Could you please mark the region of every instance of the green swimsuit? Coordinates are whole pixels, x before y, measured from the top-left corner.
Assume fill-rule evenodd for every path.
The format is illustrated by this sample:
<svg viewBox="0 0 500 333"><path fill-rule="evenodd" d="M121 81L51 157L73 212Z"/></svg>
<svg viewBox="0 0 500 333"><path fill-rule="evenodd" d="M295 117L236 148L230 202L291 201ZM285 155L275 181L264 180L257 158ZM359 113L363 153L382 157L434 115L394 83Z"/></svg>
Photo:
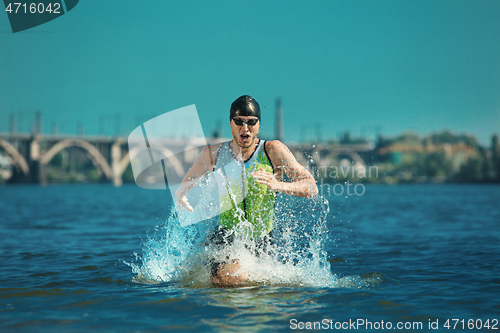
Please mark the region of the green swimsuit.
<svg viewBox="0 0 500 333"><path fill-rule="evenodd" d="M216 161L214 169L220 180L219 185L223 189L218 193L224 193L219 196L220 207L219 224L227 230L234 228L244 221L248 221L251 224L250 230L252 239L258 239L269 234L273 227L273 217L276 194L269 189L266 185L259 183L249 174L254 171L262 170L273 173L273 166L269 158L265 149L265 140L260 140L257 147L251 157L243 163L235 159L228 142L224 142L220 147L216 155Z"/></svg>

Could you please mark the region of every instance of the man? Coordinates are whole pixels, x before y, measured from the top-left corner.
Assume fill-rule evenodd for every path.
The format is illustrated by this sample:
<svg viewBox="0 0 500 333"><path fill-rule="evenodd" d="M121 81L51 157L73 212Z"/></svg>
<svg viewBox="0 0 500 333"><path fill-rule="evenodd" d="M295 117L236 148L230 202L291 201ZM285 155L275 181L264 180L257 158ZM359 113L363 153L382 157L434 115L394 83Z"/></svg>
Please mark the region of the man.
<svg viewBox="0 0 500 333"><path fill-rule="evenodd" d="M233 161L239 161L242 166L240 181L235 182L227 181L228 192L220 198L219 228L209 238L211 242L221 246L231 243L231 237L235 230L240 231L243 225L249 226L250 240L254 242L257 248L262 248L272 240L273 218L275 197L277 192L300 197L314 197L319 193L313 177L304 167L300 165L287 147L278 140L270 141L265 141L258 139L261 116L260 107L256 100L245 94L232 103L230 110L230 122L233 139L231 141L205 147L202 152L184 178L181 186L177 192L177 201L184 209L194 212L185 195L199 178L209 171L220 171L227 180L226 171ZM244 282L248 274L236 259L228 263L224 262L216 262L212 264L212 272L213 282L222 286L236 285ZM284 173L292 182L283 182L282 178Z"/></svg>

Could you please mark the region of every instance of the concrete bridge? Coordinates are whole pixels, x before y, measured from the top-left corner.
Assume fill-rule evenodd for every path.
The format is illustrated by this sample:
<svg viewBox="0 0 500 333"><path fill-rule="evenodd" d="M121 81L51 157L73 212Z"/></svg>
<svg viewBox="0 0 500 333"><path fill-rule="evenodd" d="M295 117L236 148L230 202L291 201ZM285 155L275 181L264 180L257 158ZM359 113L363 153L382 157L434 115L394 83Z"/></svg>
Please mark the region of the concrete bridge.
<svg viewBox="0 0 500 333"><path fill-rule="evenodd" d="M127 147L127 142L120 138L82 136L38 135L15 134L0 134L0 147L12 160L14 170L10 182L21 182L38 183L43 184L47 182L46 173L46 167L56 154L70 147L78 147L84 150L105 180L112 182L117 186L122 185L122 176L130 162Z"/></svg>
<svg viewBox="0 0 500 333"><path fill-rule="evenodd" d="M47 166L56 154L70 147L77 147L84 150L101 175L104 180L112 183L116 186L122 185L122 177L130 162L130 157L137 153L128 149L127 139L118 137L88 136L36 135L0 133L0 149L13 160L13 175L8 182L24 182L44 184L47 182L46 171ZM287 145L302 165L309 169L327 167L326 163L333 157L341 155L350 160L353 164L365 166L373 154L374 148L372 144L308 144L291 143ZM184 154L177 154L169 160L175 173L180 177L190 168L200 151L198 142L192 142L188 139L172 138L165 143L167 147L176 147L176 151L184 151ZM209 143L224 141L224 139L212 139Z"/></svg>

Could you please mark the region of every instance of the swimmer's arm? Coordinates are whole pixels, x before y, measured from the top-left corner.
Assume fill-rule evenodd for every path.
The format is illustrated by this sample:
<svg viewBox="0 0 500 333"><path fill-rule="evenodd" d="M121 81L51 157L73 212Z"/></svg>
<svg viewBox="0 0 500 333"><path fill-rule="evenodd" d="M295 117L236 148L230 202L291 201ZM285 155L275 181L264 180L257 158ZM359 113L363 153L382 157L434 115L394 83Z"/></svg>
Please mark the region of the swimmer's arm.
<svg viewBox="0 0 500 333"><path fill-rule="evenodd" d="M284 144L277 140L266 143L266 148L271 161L275 167L275 171L283 172L289 177L292 182L291 183L287 182L278 181L273 174L262 171L257 171L253 173L259 183L267 185L271 190L294 196L303 197L308 197L312 198L317 196L318 192L315 180L308 170L298 163L293 155L288 148Z"/></svg>
<svg viewBox="0 0 500 333"><path fill-rule="evenodd" d="M175 194L177 202L184 208L192 212L192 208L187 201L185 197L186 193L196 184L196 181L209 171L213 170L214 153L217 148L215 148L212 146L206 146L202 151L189 171L187 172Z"/></svg>

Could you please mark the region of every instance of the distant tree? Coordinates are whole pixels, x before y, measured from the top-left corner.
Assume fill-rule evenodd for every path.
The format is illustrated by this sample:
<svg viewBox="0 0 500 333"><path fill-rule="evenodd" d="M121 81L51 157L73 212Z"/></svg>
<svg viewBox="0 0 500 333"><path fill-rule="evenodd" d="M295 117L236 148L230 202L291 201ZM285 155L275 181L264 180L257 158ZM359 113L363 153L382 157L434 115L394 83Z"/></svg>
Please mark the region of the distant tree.
<svg viewBox="0 0 500 333"><path fill-rule="evenodd" d="M459 142L462 142L468 145L468 146L476 148L479 147L479 144L477 140L474 136L462 135L460 137L461 141Z"/></svg>
<svg viewBox="0 0 500 333"><path fill-rule="evenodd" d="M479 159L475 158L471 158L469 159L460 168L460 169L456 176L456 180L460 182L477 182L480 180L481 166Z"/></svg>
<svg viewBox="0 0 500 333"><path fill-rule="evenodd" d="M393 142L393 143L397 143L413 145L420 144L421 142L421 140L418 134L411 132L406 132L408 133L404 133L396 138Z"/></svg>
<svg viewBox="0 0 500 333"><path fill-rule="evenodd" d="M101 176L96 168L95 167L89 170L88 169L87 176L87 180L90 182L97 182L100 180Z"/></svg>
<svg viewBox="0 0 500 333"><path fill-rule="evenodd" d="M473 158L469 158L461 167L455 178L458 182L490 182L495 180L494 171L493 173L494 167L492 161L486 153L485 149L479 148L477 156Z"/></svg>
<svg viewBox="0 0 500 333"><path fill-rule="evenodd" d="M423 154L418 160L417 164L423 175L428 177L445 176L450 176L452 172L453 168L452 162L447 158L444 153L439 152L437 153Z"/></svg>
<svg viewBox="0 0 500 333"><path fill-rule="evenodd" d="M492 145L491 149L492 159L491 157L493 171L494 175L495 181L500 181L500 147L498 135L496 135L496 134L492 136Z"/></svg>
<svg viewBox="0 0 500 333"><path fill-rule="evenodd" d="M340 139L340 143L343 144L347 144L352 143L351 138L350 132L349 131L345 131L341 136Z"/></svg>
<svg viewBox="0 0 500 333"><path fill-rule="evenodd" d="M448 143L452 144L459 143L461 139L457 136L448 131L444 131L440 133L435 133L430 135L430 140L432 144L438 145Z"/></svg>
<svg viewBox="0 0 500 333"><path fill-rule="evenodd" d="M63 161L63 152L61 151L54 156L50 162L50 165L56 167L62 167Z"/></svg>
<svg viewBox="0 0 500 333"><path fill-rule="evenodd" d="M478 147L479 145L477 139L473 136L463 134L459 135L456 135L447 130L439 133L434 133L430 135L423 139L423 144L430 143L436 145L447 144L445 143L453 144L464 143L472 147Z"/></svg>
<svg viewBox="0 0 500 333"><path fill-rule="evenodd" d="M384 147L388 145L388 141L383 135L379 135L377 139L377 143L376 146L377 148L381 148Z"/></svg>
<svg viewBox="0 0 500 333"><path fill-rule="evenodd" d="M135 181L132 169L130 163L122 176L122 179L124 183L134 183Z"/></svg>

